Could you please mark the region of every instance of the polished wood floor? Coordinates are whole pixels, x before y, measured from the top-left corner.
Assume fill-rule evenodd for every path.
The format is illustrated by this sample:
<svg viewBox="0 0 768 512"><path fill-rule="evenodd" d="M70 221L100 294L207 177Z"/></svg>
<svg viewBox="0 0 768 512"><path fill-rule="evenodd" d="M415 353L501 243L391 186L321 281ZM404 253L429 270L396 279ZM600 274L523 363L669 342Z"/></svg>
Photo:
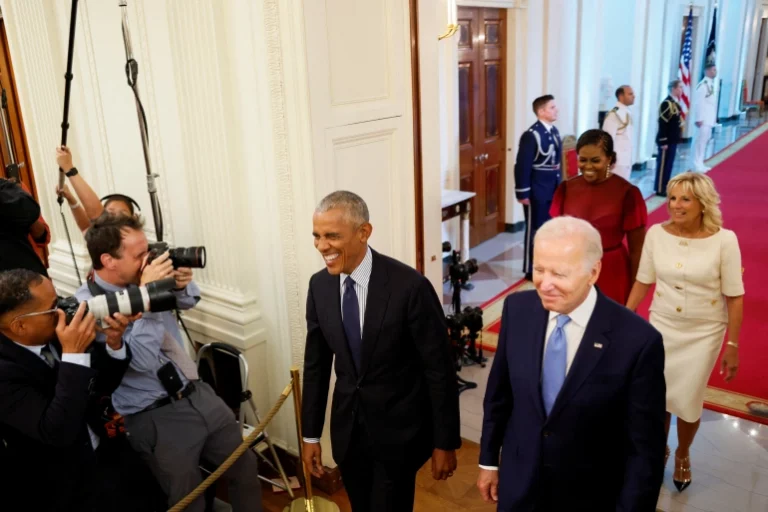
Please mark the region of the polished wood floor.
<svg viewBox="0 0 768 512"><path fill-rule="evenodd" d="M475 485L478 471L479 447L476 443L464 440L462 448L458 452L458 467L453 477L445 481L436 481L431 477L430 461L420 471L417 476L414 512L431 512L438 511L442 512L475 511L492 512L497 509L493 504L484 504ZM270 488L264 487L264 498L265 512L282 512L288 506L291 501L287 494L274 494ZM341 490L328 498L339 506L341 512L351 512L351 507L345 491ZM319 492L320 496L329 497Z"/></svg>

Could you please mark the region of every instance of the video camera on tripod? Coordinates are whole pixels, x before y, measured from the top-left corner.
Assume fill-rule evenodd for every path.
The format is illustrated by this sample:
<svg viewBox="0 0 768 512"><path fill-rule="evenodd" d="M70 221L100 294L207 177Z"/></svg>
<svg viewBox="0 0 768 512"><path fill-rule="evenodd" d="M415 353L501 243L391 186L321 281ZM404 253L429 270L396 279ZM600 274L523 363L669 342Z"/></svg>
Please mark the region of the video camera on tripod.
<svg viewBox="0 0 768 512"><path fill-rule="evenodd" d="M446 316L450 339L454 350L456 370L460 371L463 366L478 364L484 368L486 359L482 355L482 347L475 343L483 327L483 310L478 307L466 307L462 312L461 305L461 291L467 284L471 276L477 272L479 268L477 262L474 258L461 262L459 251L453 251L451 257L452 261L449 267L449 277L453 291L452 300L453 313ZM467 381L457 376L459 387L459 392L477 387L476 383ZM443 252L451 251L451 246L449 242L443 242Z"/></svg>

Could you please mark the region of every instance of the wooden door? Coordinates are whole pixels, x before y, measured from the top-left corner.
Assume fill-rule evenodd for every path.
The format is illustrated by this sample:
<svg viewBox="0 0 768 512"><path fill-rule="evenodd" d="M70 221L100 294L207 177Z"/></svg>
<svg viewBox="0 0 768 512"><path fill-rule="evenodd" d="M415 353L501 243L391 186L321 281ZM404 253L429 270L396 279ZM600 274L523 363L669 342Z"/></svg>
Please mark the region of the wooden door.
<svg viewBox="0 0 768 512"><path fill-rule="evenodd" d="M460 189L477 193L472 203L470 237L470 245L474 246L493 237L505 229L505 136L506 10L485 8L458 8L459 32L458 53L460 178Z"/></svg>
<svg viewBox="0 0 768 512"><path fill-rule="evenodd" d="M28 190L32 191L33 196L37 198L37 193L28 156L28 151L23 123L18 107L18 100L5 30L4 20L0 19L0 85L6 94L7 102L8 128L11 133L12 147L16 163L24 163L19 172L20 181L25 184ZM6 166L12 163L8 152L4 133L0 128L0 153L2 157L2 177L6 177ZM52 148L51 155L52 167L55 167L54 153Z"/></svg>
<svg viewBox="0 0 768 512"><path fill-rule="evenodd" d="M0 17L0 100L4 91L6 100L7 129L10 133L10 137L6 137L5 131L0 128L0 158L2 162L0 173L0 177L9 178L7 171L8 167L12 162L8 147L13 151L13 158L18 167L18 179L36 200L38 195L29 158L29 151L26 139L23 122L19 108L19 104L4 21ZM36 251L47 267L47 251L42 248L35 248ZM54 151L52 147L51 156L52 169L55 169ZM0 115L4 115L1 110Z"/></svg>

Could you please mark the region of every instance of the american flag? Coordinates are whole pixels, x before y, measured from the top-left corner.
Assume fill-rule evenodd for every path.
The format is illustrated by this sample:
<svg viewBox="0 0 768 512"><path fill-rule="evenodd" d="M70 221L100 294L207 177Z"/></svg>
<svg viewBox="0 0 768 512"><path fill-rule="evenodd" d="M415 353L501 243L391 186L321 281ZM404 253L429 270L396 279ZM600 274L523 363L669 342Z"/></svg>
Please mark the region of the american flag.
<svg viewBox="0 0 768 512"><path fill-rule="evenodd" d="M683 90L680 103L681 105L681 115L684 120L690 107L690 95L691 85L690 68L692 45L692 33L693 17L692 8L690 8L687 20L687 24L684 36L684 40L680 60L678 72L678 78L683 82Z"/></svg>

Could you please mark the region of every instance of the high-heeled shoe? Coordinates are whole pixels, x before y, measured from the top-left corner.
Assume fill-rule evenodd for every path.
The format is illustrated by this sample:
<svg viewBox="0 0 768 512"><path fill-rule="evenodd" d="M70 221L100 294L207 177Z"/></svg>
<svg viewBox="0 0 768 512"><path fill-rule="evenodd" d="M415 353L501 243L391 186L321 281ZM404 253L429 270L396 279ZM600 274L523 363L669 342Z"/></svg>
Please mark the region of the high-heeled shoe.
<svg viewBox="0 0 768 512"><path fill-rule="evenodd" d="M691 483L692 481L691 474L690 455L680 459L676 454L675 459L675 471L673 477L673 483L680 493L687 488Z"/></svg>
<svg viewBox="0 0 768 512"><path fill-rule="evenodd" d="M669 446L666 446L665 456L664 461L664 467L666 467L669 458L671 453L670 450Z"/></svg>

